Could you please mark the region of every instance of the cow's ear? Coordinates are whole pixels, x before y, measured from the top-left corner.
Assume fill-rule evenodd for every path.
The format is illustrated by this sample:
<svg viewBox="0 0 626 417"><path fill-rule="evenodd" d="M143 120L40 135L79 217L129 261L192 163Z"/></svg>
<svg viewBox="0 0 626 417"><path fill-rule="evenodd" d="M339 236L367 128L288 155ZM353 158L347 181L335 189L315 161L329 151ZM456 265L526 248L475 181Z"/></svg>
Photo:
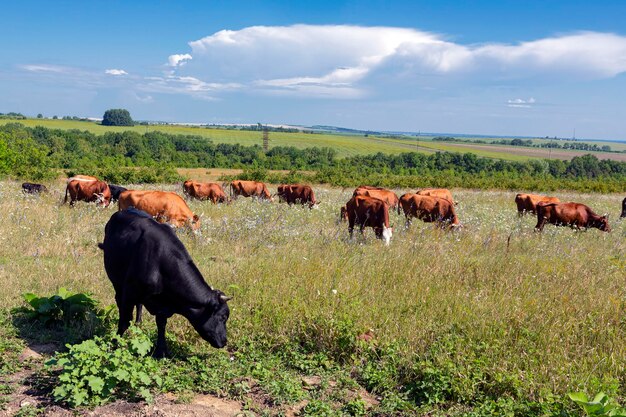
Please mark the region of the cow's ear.
<svg viewBox="0 0 626 417"><path fill-rule="evenodd" d="M198 217L199 216L194 214L193 218L193 222L195 223L199 221L201 219Z"/></svg>

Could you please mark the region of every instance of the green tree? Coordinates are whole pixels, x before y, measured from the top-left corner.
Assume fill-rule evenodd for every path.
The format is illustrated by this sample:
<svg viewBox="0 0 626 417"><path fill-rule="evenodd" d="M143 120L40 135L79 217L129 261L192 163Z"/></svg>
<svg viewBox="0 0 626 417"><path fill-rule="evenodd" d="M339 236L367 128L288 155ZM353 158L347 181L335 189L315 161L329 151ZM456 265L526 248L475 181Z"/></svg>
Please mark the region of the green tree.
<svg viewBox="0 0 626 417"><path fill-rule="evenodd" d="M38 119L42 119L43 117L43 116L40 112L37 116Z"/></svg>
<svg viewBox="0 0 626 417"><path fill-rule="evenodd" d="M108 109L104 114L103 118L102 125L109 126L133 126L134 124L132 119L128 110L124 109Z"/></svg>

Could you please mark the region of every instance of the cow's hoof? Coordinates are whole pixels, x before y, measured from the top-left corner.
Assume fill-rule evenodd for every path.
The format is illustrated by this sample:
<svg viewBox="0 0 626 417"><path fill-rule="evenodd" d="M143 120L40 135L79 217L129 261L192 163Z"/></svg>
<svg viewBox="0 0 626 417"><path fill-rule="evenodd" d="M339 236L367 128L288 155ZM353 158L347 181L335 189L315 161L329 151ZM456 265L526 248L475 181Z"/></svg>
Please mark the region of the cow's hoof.
<svg viewBox="0 0 626 417"><path fill-rule="evenodd" d="M170 349L154 349L156 350L152 353L152 357L156 359L158 359L171 358L172 356L170 351L168 350Z"/></svg>

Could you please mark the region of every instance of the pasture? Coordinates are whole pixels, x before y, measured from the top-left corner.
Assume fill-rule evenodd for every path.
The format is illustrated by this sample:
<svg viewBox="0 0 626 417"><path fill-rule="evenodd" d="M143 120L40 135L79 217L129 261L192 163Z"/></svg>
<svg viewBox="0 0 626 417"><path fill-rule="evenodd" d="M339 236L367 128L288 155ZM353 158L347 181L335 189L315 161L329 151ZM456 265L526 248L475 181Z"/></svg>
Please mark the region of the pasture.
<svg viewBox="0 0 626 417"><path fill-rule="evenodd" d="M419 143L415 137L391 138L372 135L366 136L332 134L328 133L318 134L275 132L270 132L270 147L279 146L293 146L300 149L312 147L330 147L337 151L339 157L371 154L379 152L395 154L403 152L420 152L424 153L451 152L471 153L484 157L514 161L525 161L531 159L556 159L569 160L576 156L580 156L590 152L560 149L532 148L516 146L444 142L433 142L431 137L421 135ZM92 122L68 120L35 119L17 120L6 120L0 120L0 124L18 122L30 127L43 126L52 129L70 130L71 129L86 130L95 134L102 134L106 132L119 132L129 130L142 134L151 131L160 131L171 134L198 135L209 139L216 143L236 143L248 146L262 143L261 132L177 125L138 125L131 127L121 127L105 126ZM626 162L626 153L591 152L600 159L608 159ZM626 146L623 142L599 141L594 143L599 146L608 145L615 150L625 150ZM539 144L547 141L543 139L533 139ZM483 138L477 137L472 139L495 140L496 138Z"/></svg>
<svg viewBox="0 0 626 417"><path fill-rule="evenodd" d="M563 201L585 202L599 214L610 212L611 234L592 229L582 232L547 225L542 235L532 231L537 219L531 215L518 219L512 192L453 190L463 230L449 233L415 220L407 231L403 216L391 214L394 231L390 247L384 247L369 228L364 241L356 232L354 241L348 241L347 224L338 222L339 207L348 200L353 190L316 186L317 210L241 198L228 206L195 201L188 204L202 219L201 234L178 233L208 283L234 297L228 326L230 351L213 352L184 319L176 316L168 322L168 337L177 343L180 358L207 351L209 364L256 340L267 354L300 346L346 366L353 378L378 396L383 408L395 394L429 415L461 415L492 401L566 403L565 393L582 390L593 394L600 390L623 397L626 366L626 221L618 222L622 195L553 193ZM104 226L116 208L101 209L81 202L74 209L60 205L62 182L52 186L53 193L41 197L23 196L17 182L0 182L0 307L4 311L22 304L21 293L52 294L60 287L92 294L104 306L114 303L112 287L106 276L97 243L103 240ZM369 332L383 354L370 370L363 361L363 346L352 351L344 336ZM179 184L149 187L182 193ZM147 314L142 328L154 329L154 319ZM267 415L285 411L275 400ZM245 402L251 393L225 394ZM283 401L288 405L298 401L294 398ZM385 378L398 384L385 386Z"/></svg>

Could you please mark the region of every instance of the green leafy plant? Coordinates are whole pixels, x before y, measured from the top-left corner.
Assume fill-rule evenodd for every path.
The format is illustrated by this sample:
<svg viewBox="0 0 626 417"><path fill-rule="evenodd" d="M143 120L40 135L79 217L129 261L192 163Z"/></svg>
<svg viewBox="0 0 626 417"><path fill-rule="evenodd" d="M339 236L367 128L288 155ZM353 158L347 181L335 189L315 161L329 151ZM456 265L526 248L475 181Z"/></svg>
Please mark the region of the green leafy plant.
<svg viewBox="0 0 626 417"><path fill-rule="evenodd" d="M131 327L127 337L111 336L107 338L95 337L80 344L68 346L69 351L61 354L46 362L46 369L58 378L53 394L56 401L63 402L73 407L84 405L95 405L102 404L116 398L153 400L151 389L158 388L162 385L158 364L155 360L147 356L152 346L148 336L136 327Z"/></svg>
<svg viewBox="0 0 626 417"><path fill-rule="evenodd" d="M311 400L300 412L299 416L305 416L328 417L335 416L336 414L331 405L325 402L318 400Z"/></svg>
<svg viewBox="0 0 626 417"><path fill-rule="evenodd" d="M24 300L33 308L26 311L27 317L41 321L44 325L50 325L54 323L66 323L77 320L84 320L96 314L97 301L88 294L82 293L73 293L62 287L57 293L49 297L42 296L40 297L32 293L23 294Z"/></svg>
<svg viewBox="0 0 626 417"><path fill-rule="evenodd" d="M360 398L356 398L345 404L342 409L345 413L351 416L364 416L366 413L366 405L364 401Z"/></svg>
<svg viewBox="0 0 626 417"><path fill-rule="evenodd" d="M617 402L613 401L605 394L601 392L596 395L593 399L589 399L585 393L579 392L568 394L569 398L581 407L587 416L600 417L626 417L626 408L621 407Z"/></svg>
<svg viewBox="0 0 626 417"><path fill-rule="evenodd" d="M44 408L42 407L37 407L31 404L27 404L23 406L14 414L14 417L35 417L40 415L44 412Z"/></svg>

